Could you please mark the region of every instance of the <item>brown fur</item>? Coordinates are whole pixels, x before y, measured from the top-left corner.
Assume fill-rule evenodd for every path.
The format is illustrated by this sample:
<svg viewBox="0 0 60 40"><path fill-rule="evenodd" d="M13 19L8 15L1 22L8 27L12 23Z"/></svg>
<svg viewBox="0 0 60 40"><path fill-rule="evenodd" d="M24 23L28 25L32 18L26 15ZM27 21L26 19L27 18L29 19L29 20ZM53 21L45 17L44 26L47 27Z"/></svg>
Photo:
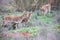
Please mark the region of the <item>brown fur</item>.
<svg viewBox="0 0 60 40"><path fill-rule="evenodd" d="M2 26L5 27L6 27L7 23L9 22L13 23L11 22L15 23L19 23L28 22L29 19L31 15L31 13L23 12L24 14L21 16L8 16L4 17Z"/></svg>
<svg viewBox="0 0 60 40"><path fill-rule="evenodd" d="M11 22L17 23L21 22L21 20L28 14L25 13L21 16L7 16L3 18L3 22L2 26L6 26L8 22L10 22L13 23Z"/></svg>
<svg viewBox="0 0 60 40"><path fill-rule="evenodd" d="M52 5L48 3L48 4L42 6L42 8L41 8L43 11L44 17L48 11L50 15L51 6Z"/></svg>

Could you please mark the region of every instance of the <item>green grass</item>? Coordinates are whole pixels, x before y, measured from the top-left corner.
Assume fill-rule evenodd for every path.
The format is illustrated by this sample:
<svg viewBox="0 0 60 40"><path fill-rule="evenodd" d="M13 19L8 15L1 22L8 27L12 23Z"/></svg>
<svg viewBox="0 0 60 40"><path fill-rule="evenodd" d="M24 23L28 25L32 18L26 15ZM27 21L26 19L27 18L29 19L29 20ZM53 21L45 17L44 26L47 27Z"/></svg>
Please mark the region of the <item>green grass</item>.
<svg viewBox="0 0 60 40"><path fill-rule="evenodd" d="M32 17L30 22L33 24L34 23L34 19L39 20L43 23L48 24L46 25L51 25L52 23L52 16L47 15L45 16L42 15L42 13L39 17L36 13L33 13ZM51 15L52 15L52 14L51 13Z"/></svg>
<svg viewBox="0 0 60 40"><path fill-rule="evenodd" d="M58 32L60 33L60 24L56 25L52 28L54 29Z"/></svg>
<svg viewBox="0 0 60 40"><path fill-rule="evenodd" d="M44 16L46 17L40 16L42 17L38 17L40 21L42 21L44 23L50 23L51 22L51 18Z"/></svg>
<svg viewBox="0 0 60 40"><path fill-rule="evenodd" d="M11 30L7 33L17 33L20 32L18 33L27 32L31 34L31 36L32 36L37 34L37 30L38 32L40 30L40 28L36 26L37 27L34 27L22 28L15 30Z"/></svg>

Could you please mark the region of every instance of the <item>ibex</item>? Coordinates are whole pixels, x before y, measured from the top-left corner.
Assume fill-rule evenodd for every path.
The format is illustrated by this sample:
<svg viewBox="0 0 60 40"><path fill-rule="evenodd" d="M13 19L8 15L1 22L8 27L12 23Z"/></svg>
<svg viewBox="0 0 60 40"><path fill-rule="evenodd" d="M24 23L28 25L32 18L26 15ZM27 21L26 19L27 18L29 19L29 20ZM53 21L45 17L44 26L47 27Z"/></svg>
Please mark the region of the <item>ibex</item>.
<svg viewBox="0 0 60 40"><path fill-rule="evenodd" d="M42 6L42 8L41 8L43 11L44 17L49 11L49 16L50 14L51 8L51 4L48 3L48 4Z"/></svg>
<svg viewBox="0 0 60 40"><path fill-rule="evenodd" d="M15 25L20 23L26 22L27 23L31 15L31 13L29 12L22 12L25 13L21 16L7 16L3 18L3 22L2 26L5 27L6 27L7 23L10 23L8 22L13 23L13 28L15 29L16 28ZM17 25L17 26L18 26L19 25Z"/></svg>

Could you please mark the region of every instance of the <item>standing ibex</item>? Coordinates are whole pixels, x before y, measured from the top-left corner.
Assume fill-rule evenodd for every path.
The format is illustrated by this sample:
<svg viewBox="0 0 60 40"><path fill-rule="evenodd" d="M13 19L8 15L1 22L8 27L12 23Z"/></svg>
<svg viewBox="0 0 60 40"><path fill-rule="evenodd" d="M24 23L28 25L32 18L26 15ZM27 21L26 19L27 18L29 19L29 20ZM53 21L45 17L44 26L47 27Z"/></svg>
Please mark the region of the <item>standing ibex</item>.
<svg viewBox="0 0 60 40"><path fill-rule="evenodd" d="M42 6L42 8L41 8L43 11L44 16L49 12L50 15L51 8L51 4L48 3L48 4Z"/></svg>
<svg viewBox="0 0 60 40"><path fill-rule="evenodd" d="M15 27L15 25L21 23L26 22L27 23L31 15L31 13L29 12L22 12L25 13L21 16L7 16L3 18L3 22L2 26L5 27L8 27L6 25L8 24L6 23L10 23L8 22L13 23L13 27L14 29L18 27Z"/></svg>

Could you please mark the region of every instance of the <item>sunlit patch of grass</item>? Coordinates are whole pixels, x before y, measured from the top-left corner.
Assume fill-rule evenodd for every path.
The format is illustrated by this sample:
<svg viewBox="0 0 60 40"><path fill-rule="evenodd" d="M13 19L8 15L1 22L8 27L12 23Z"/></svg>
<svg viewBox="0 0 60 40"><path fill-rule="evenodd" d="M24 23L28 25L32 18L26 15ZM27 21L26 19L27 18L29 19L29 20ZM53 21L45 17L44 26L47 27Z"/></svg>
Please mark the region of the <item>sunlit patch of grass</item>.
<svg viewBox="0 0 60 40"><path fill-rule="evenodd" d="M60 24L59 24L55 26L55 28L60 30Z"/></svg>
<svg viewBox="0 0 60 40"><path fill-rule="evenodd" d="M54 29L58 32L60 33L60 24L58 24L54 26L53 29Z"/></svg>
<svg viewBox="0 0 60 40"><path fill-rule="evenodd" d="M27 32L31 34L31 36L34 35L36 35L38 31L40 28L38 27L30 27L26 28L21 28L16 30L12 30L8 31L11 33L15 33L15 32L17 33L20 32L18 33Z"/></svg>
<svg viewBox="0 0 60 40"><path fill-rule="evenodd" d="M46 16L51 18L55 16L55 14L53 13L49 13L51 14L47 13Z"/></svg>
<svg viewBox="0 0 60 40"><path fill-rule="evenodd" d="M37 14L33 14L33 17L37 17L36 18L44 23L51 23L51 21L52 17L47 17L47 15L45 16L42 15L40 16L35 15Z"/></svg>

